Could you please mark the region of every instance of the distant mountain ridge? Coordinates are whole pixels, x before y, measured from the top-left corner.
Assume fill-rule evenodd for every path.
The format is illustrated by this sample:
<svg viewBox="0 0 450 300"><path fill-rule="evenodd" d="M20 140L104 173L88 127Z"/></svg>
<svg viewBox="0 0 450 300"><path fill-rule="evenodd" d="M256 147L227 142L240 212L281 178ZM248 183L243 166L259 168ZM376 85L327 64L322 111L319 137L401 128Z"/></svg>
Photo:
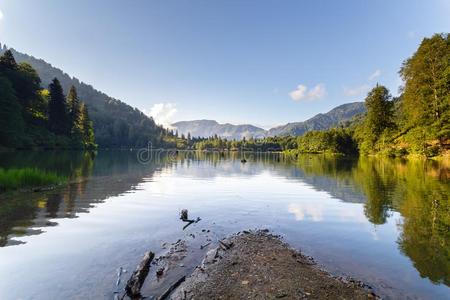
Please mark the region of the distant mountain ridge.
<svg viewBox="0 0 450 300"><path fill-rule="evenodd" d="M349 121L357 115L366 112L364 102L354 102L338 106L326 113L321 113L303 122L295 122L265 130L261 128L248 124L238 125L233 125L228 123L224 124L220 124L213 120L204 120L182 121L171 124L179 133L186 135L190 133L192 137L208 137L217 135L223 138L240 140L242 138L274 136L284 136L288 135L299 136L309 131L318 130L324 130L335 127L344 122Z"/></svg>
<svg viewBox="0 0 450 300"><path fill-rule="evenodd" d="M171 124L178 132L180 134L184 134L186 137L189 132L192 137L207 137L217 135L224 138L230 139L234 139L239 140L244 138L258 137L262 137L266 136L266 130L252 125L247 124L239 125L233 125L228 123L220 124L216 121L212 120L196 120L192 121L182 121Z"/></svg>
<svg viewBox="0 0 450 300"><path fill-rule="evenodd" d="M299 136L309 131L318 130L325 130L337 126L341 123L351 120L356 115L366 112L364 102L352 102L354 103L349 103L338 106L326 113L320 113L305 121L301 122L288 123L288 124L272 128L268 132L268 136L281 136L290 135Z"/></svg>

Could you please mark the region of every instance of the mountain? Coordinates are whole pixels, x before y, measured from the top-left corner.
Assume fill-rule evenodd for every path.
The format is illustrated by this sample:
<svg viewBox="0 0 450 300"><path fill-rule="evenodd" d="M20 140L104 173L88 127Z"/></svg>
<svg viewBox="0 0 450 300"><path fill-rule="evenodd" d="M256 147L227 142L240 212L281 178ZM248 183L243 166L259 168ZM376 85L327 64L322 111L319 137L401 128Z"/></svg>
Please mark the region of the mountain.
<svg viewBox="0 0 450 300"><path fill-rule="evenodd" d="M213 120L196 120L192 121L182 121L171 124L178 132L180 134L184 134L186 137L189 132L192 137L208 137L212 136L217 135L224 138L231 139L241 140L243 138L258 137L262 137L266 136L266 132L264 129L251 125L246 124L242 125L233 125L228 123L224 124L220 124Z"/></svg>
<svg viewBox="0 0 450 300"><path fill-rule="evenodd" d="M147 116L142 112L117 99L111 97L97 90L90 85L82 82L78 79L67 74L43 60L17 51L13 49L10 49L18 63L23 62L29 63L37 72L41 80L41 86L46 89L55 76L60 82L66 94L69 90L70 86L75 86L79 97L87 105L90 116L94 124L94 130L96 142L100 147L139 147L146 146L150 140L154 146L158 146L162 143L161 139L166 131L160 126L156 125L153 119ZM4 45L0 45L0 56L9 48Z"/></svg>
<svg viewBox="0 0 450 300"><path fill-rule="evenodd" d="M305 121L290 123L270 129L267 133L268 136L281 136L290 135L299 136L309 131L318 130L325 130L336 126L344 122L349 121L355 116L365 112L366 110L364 102L354 102L341 105L326 113L320 113Z"/></svg>
<svg viewBox="0 0 450 300"><path fill-rule="evenodd" d="M244 125L220 124L213 120L205 120L183 121L177 122L171 125L180 133L186 135L190 133L192 137L208 137L216 135L224 138L240 140L244 137L248 138L253 137L278 136L290 135L299 136L309 131L316 130L325 130L336 126L344 122L349 121L354 117L366 111L364 102L355 102L341 105L326 113L321 113L303 122L296 122L272 128L267 131L261 128L251 125Z"/></svg>

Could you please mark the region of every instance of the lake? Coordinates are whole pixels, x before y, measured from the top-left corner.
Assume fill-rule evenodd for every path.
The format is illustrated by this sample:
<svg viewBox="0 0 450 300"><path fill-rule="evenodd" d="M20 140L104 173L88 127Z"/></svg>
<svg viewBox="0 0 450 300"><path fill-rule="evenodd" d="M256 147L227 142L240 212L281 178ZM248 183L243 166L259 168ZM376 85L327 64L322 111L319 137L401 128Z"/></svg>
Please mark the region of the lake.
<svg viewBox="0 0 450 300"><path fill-rule="evenodd" d="M68 186L45 192L0 194L0 299L112 299L116 290L117 268L122 267L128 270L125 277L134 269L145 251L163 252L162 244L189 238L209 229L214 240L245 229L266 228L283 237L290 245L315 258L318 263L333 274L351 276L370 284L382 297L396 299L450 299L450 167L443 162L415 160L329 157L320 155L302 155L297 158L265 153L205 153L187 152L171 153L124 151L99 151L96 155L76 152L21 152L0 154L0 167L34 167L55 171L73 180ZM201 217L201 221L183 230L184 223L179 220L179 211L187 208L191 218ZM188 272L198 261L197 256L185 268ZM248 162L240 163L244 156Z"/></svg>

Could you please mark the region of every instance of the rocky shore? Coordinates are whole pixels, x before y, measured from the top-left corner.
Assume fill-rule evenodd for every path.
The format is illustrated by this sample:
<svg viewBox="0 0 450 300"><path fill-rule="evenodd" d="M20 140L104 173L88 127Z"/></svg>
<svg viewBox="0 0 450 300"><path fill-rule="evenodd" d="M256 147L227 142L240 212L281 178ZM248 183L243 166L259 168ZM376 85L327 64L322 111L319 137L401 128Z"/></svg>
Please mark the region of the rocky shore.
<svg viewBox="0 0 450 300"><path fill-rule="evenodd" d="M189 268L183 264L190 262L186 242L182 240L172 244L167 253L153 260L154 255L151 251L145 255L143 260L128 282L127 287L128 291L121 299L171 299L178 300L201 299L379 299L368 286L361 282L350 278L334 277L319 267L312 258L307 256L292 248L282 240L279 236L272 234L267 230L257 230L253 231L244 231L230 236L213 244L209 243L206 249L201 253L205 253L203 259L192 257L190 258L198 263ZM144 277L140 278L144 272Z"/></svg>
<svg viewBox="0 0 450 300"><path fill-rule="evenodd" d="M377 299L377 296L370 291L369 287L358 281L335 278L317 266L312 259L291 248L278 237L264 230L262 231L247 231L232 236L220 242L218 247L208 251L201 265L182 283L175 290L171 295L170 299L182 300L187 299Z"/></svg>

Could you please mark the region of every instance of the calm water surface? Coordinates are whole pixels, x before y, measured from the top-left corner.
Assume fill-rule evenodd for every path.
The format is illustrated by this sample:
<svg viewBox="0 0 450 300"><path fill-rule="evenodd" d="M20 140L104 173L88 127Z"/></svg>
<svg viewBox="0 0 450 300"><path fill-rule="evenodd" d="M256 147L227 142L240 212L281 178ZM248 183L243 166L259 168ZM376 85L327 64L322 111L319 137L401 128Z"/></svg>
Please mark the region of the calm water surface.
<svg viewBox="0 0 450 300"><path fill-rule="evenodd" d="M449 167L446 163L362 158L353 160L312 155L301 156L295 161L279 155L246 154L247 164L240 163L240 154L228 155L184 153L156 156L145 164L139 163L135 151L101 151L95 156L89 154L60 152L0 154L0 167L32 167L56 171L79 182L51 192L0 195L0 299L112 299L116 286L117 267L133 270L144 252L150 250L160 253L162 242L172 242L209 228L216 239L248 228L268 228L281 235L293 246L312 256L328 270L337 275L348 275L358 278L372 286L383 297L397 299L450 299L450 194ZM177 213L184 208L188 208L191 217L201 217L202 221L183 230Z"/></svg>

